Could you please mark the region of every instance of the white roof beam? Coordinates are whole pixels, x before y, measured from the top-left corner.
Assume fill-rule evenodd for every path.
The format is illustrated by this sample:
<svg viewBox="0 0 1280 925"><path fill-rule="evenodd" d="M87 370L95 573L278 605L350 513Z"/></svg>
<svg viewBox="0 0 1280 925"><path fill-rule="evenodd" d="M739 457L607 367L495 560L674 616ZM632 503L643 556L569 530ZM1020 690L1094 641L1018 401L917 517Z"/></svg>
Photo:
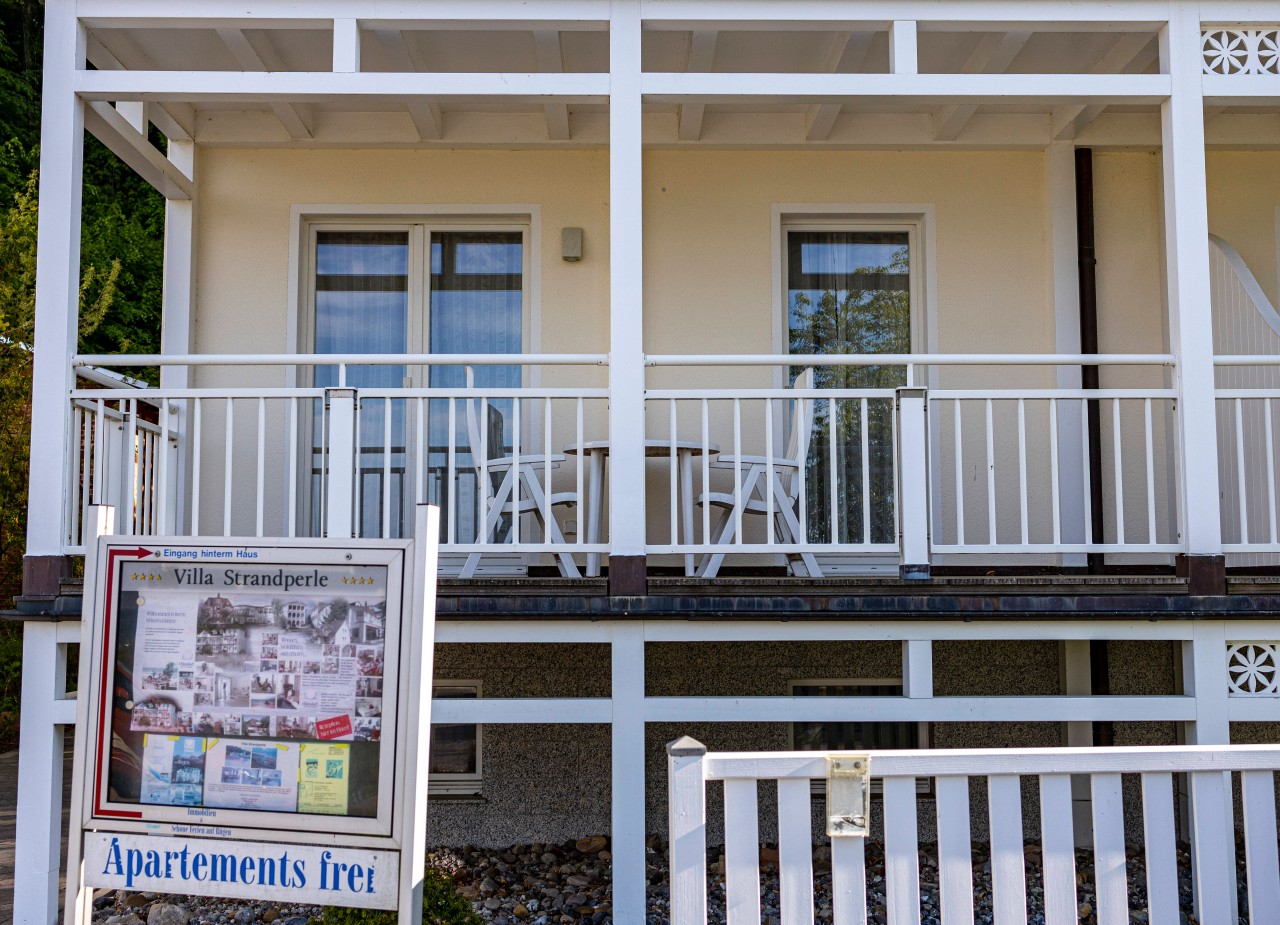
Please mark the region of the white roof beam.
<svg viewBox="0 0 1280 925"><path fill-rule="evenodd" d="M195 113L193 107L179 102L170 102L163 104L153 104L147 107L146 116L170 141L193 141L195 132ZM99 70L127 70L126 64L93 33L88 32L86 44L87 59ZM126 60L134 62L144 69L150 67L150 63L127 37L122 34L116 37L115 42Z"/></svg>
<svg viewBox="0 0 1280 925"><path fill-rule="evenodd" d="M560 32L551 30L535 30L533 34L536 58L539 71L545 73L557 73L564 71ZM548 136L549 140L569 140L571 136L569 122L568 105L560 101L552 101L544 104Z"/></svg>
<svg viewBox="0 0 1280 925"><path fill-rule="evenodd" d="M823 71L830 73L853 72L859 71L865 59L868 50L875 36L874 32L842 32L835 34ZM810 107L806 117L806 137L808 141L819 141L827 139L842 108L841 103L825 103Z"/></svg>
<svg viewBox="0 0 1280 925"><path fill-rule="evenodd" d="M988 34L981 39L961 69L963 74L992 73L1004 73L1031 37L1029 30L997 34ZM940 108L934 112L935 139L941 141L951 141L956 139L977 110L977 104L960 104Z"/></svg>
<svg viewBox="0 0 1280 925"><path fill-rule="evenodd" d="M145 134L139 131L120 113L107 102L94 100L85 106L85 127L110 150L168 199L190 200L193 195L193 180L151 144Z"/></svg>
<svg viewBox="0 0 1280 925"><path fill-rule="evenodd" d="M410 41L403 31L396 29L377 29L375 34L392 70L401 73L417 73L425 70L425 60L417 43ZM443 115L439 105L426 100L406 100L405 105L420 140L440 140L443 136Z"/></svg>
<svg viewBox="0 0 1280 925"><path fill-rule="evenodd" d="M713 66L718 33L710 30L694 30L691 35L686 62L686 72L709 73ZM678 136L681 141L695 141L700 139L705 108L705 104L699 101L686 101L681 104L678 127Z"/></svg>
<svg viewBox="0 0 1280 925"><path fill-rule="evenodd" d="M1136 73L1144 70L1158 57L1158 44L1154 35L1146 33L1131 33L1123 33L1091 68L1092 74ZM1051 133L1054 141L1065 141L1074 139L1105 110L1106 104L1090 104L1086 105L1069 105L1058 108L1053 112Z"/></svg>
<svg viewBox="0 0 1280 925"><path fill-rule="evenodd" d="M283 62L265 34L255 31L251 33L238 28L218 28L217 33L240 66L246 71L280 72L285 70ZM313 137L311 111L306 105L282 101L270 101L270 107L292 139L309 139Z"/></svg>

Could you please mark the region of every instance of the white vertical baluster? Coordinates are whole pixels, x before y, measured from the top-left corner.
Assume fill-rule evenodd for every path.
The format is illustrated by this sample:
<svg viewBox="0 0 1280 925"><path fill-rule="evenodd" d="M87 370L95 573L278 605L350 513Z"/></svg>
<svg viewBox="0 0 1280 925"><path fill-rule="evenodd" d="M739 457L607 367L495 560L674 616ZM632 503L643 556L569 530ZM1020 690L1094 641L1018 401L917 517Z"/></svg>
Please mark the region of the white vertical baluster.
<svg viewBox="0 0 1280 925"><path fill-rule="evenodd" d="M701 457L702 491L705 496L710 493L709 474L710 470L709 411L709 400L704 397L701 401ZM710 504L705 502L702 506L702 539L703 543L709 543L711 535L710 520Z"/></svg>
<svg viewBox="0 0 1280 925"><path fill-rule="evenodd" d="M512 543L518 545L521 541L520 518L521 486L521 458L520 447L522 435L522 406L519 396L512 399L512 428L513 432L512 445L512 461L511 476L512 492L511 496L512 510Z"/></svg>
<svg viewBox="0 0 1280 925"><path fill-rule="evenodd" d="M95 431L93 446L93 477L92 494L93 504L104 504L108 502L108 497L104 490L103 482L106 476L106 421L105 404L103 400L99 399L95 402L96 408Z"/></svg>
<svg viewBox="0 0 1280 925"><path fill-rule="evenodd" d="M987 480L988 520L987 540L989 544L994 545L998 539L998 533L994 456L994 425L993 402L992 398L986 398L985 403L985 456Z"/></svg>
<svg viewBox="0 0 1280 925"><path fill-rule="evenodd" d="M1027 478L1027 460L1025 398L1019 398L1017 403L1018 427L1017 449L1019 468L1020 528L1021 544L1028 545L1029 537L1028 497L1030 493Z"/></svg>
<svg viewBox="0 0 1280 925"><path fill-rule="evenodd" d="M970 820L969 779L962 776L938 777L935 782L937 797L936 805L941 916L944 923L973 923L973 887Z"/></svg>
<svg viewBox="0 0 1280 925"><path fill-rule="evenodd" d="M734 540L736 544L742 544L742 498L741 465L742 444L741 439L741 401L737 398L733 398L733 460L734 482Z"/></svg>
<svg viewBox="0 0 1280 925"><path fill-rule="evenodd" d="M764 410L766 457L765 477L766 481L765 489L766 503L766 542L771 545L776 541L775 533L774 458L773 403L772 398L766 398L764 404Z"/></svg>
<svg viewBox="0 0 1280 925"><path fill-rule="evenodd" d="M123 525L130 535L136 535L138 531L138 485L139 477L137 401L130 399L119 403L122 414L122 434L121 451L122 473L124 490L121 503L125 510Z"/></svg>
<svg viewBox="0 0 1280 925"><path fill-rule="evenodd" d="M1051 494L1052 541L1054 546L1061 545L1061 492L1059 482L1059 477L1061 462L1059 457L1058 438L1058 398L1050 398L1049 403L1050 467Z"/></svg>
<svg viewBox="0 0 1280 925"><path fill-rule="evenodd" d="M265 447L266 441L265 398L259 397L257 407L257 467L255 512L256 516L256 529L255 536L260 537L264 535L265 490Z"/></svg>
<svg viewBox="0 0 1280 925"><path fill-rule="evenodd" d="M839 501L838 468L838 437L839 421L837 399L833 397L828 400L829 425L828 430L828 452L830 527L829 543L836 544L840 542L839 521L840 506Z"/></svg>
<svg viewBox="0 0 1280 925"><path fill-rule="evenodd" d="M416 410L414 431L415 435L414 470L414 492L415 504L428 504L427 474L429 459L426 442L427 418L427 399L419 396L412 400ZM450 445L454 436L451 431L446 439ZM452 508L448 508L449 514L452 518Z"/></svg>
<svg viewBox="0 0 1280 925"><path fill-rule="evenodd" d="M892 497L900 497L900 490L896 482L902 470L899 448L900 441L899 432L899 416L891 404L889 417L891 426L891 471L895 484L891 487ZM901 505L895 500L893 507L893 537L901 535L901 522L902 518ZM923 456L923 469L928 472L929 445L926 428ZM927 525L929 521L929 510L928 491L927 488L922 502L927 533ZM927 420L928 398L927 391L923 406Z"/></svg>
<svg viewBox="0 0 1280 925"><path fill-rule="evenodd" d="M1142 773L1143 826L1148 907L1148 920L1151 925L1178 925L1180 919L1172 777L1171 773Z"/></svg>
<svg viewBox="0 0 1280 925"><path fill-rule="evenodd" d="M552 409L550 396L545 396L543 402L543 464L544 486L542 501L544 524L552 524L552 510L551 506L552 490ZM549 542L549 538L544 535L544 542Z"/></svg>
<svg viewBox="0 0 1280 925"><path fill-rule="evenodd" d="M1277 525L1274 445L1273 432L1273 418L1272 399L1267 397L1264 401L1264 436L1265 444L1267 497L1269 524L1269 542L1273 544L1277 542Z"/></svg>
<svg viewBox="0 0 1280 925"><path fill-rule="evenodd" d="M490 497L491 481L488 472L488 459L489 455L488 440L488 397L482 397L479 404L480 460L480 484L478 488L478 495L483 501L482 508L477 518L478 527L476 543L488 543L490 534L484 529L492 504Z"/></svg>
<svg viewBox="0 0 1280 925"><path fill-rule="evenodd" d="M170 532L168 528L168 498L170 474L169 469L169 417L170 403L168 399L162 399L159 406L160 431L156 465L157 472L156 491L156 534L164 534Z"/></svg>
<svg viewBox="0 0 1280 925"><path fill-rule="evenodd" d="M584 402L582 397L577 397L576 404L575 442L579 448L575 460L575 489L577 500L575 509L577 543L585 543L585 538L583 524L583 514L586 504L584 478L584 463L586 452L584 445Z"/></svg>
<svg viewBox="0 0 1280 925"><path fill-rule="evenodd" d="M223 525L222 536L231 536L231 524L233 489L234 451L234 399L228 397L225 401L224 437L224 475L223 498Z"/></svg>
<svg viewBox="0 0 1280 925"><path fill-rule="evenodd" d="M1248 900L1251 923L1261 923L1280 914L1280 860L1277 849L1277 834L1274 774L1272 770L1241 772L1242 796L1242 810L1244 823Z"/></svg>
<svg viewBox="0 0 1280 925"><path fill-rule="evenodd" d="M1091 776L1091 795L1094 844L1096 909L1099 925L1127 925L1129 918L1121 775L1117 773L1096 773Z"/></svg>
<svg viewBox="0 0 1280 925"><path fill-rule="evenodd" d="M964 546L965 540L964 474L963 469L963 447L961 402L958 398L953 401L954 435L955 497L957 529L957 545Z"/></svg>
<svg viewBox="0 0 1280 925"><path fill-rule="evenodd" d="M806 778L778 779L779 870L781 925L813 925L813 891L810 781Z"/></svg>
<svg viewBox="0 0 1280 925"><path fill-rule="evenodd" d="M380 530L380 538L390 538L391 504L391 464L392 442L392 398L388 396L383 399L383 462L382 483L380 497L382 512Z"/></svg>
<svg viewBox="0 0 1280 925"><path fill-rule="evenodd" d="M678 492L679 482L676 443L678 430L677 425L677 408L675 399L670 399L668 403L668 434L669 446L668 473L669 495L669 536L673 544L680 541L678 526L679 517L678 502ZM683 537L683 542L688 543L690 537Z"/></svg>
<svg viewBox="0 0 1280 925"><path fill-rule="evenodd" d="M884 808L886 905L889 925L919 925L920 917L917 804L916 783L913 777L893 777L882 779Z"/></svg>
<svg viewBox="0 0 1280 925"><path fill-rule="evenodd" d="M1197 899L1203 925L1234 925L1235 848L1227 837L1230 829L1225 812L1227 792L1224 785L1229 776L1220 771L1201 771L1190 773L1191 787L1193 864L1201 894Z"/></svg>
<svg viewBox="0 0 1280 925"><path fill-rule="evenodd" d="M797 468L798 490L797 506L798 520L802 532L798 540L803 543L808 543L807 498L807 489L806 485L807 471L807 453L795 462L799 463ZM809 446L811 442L813 421L816 408L816 402L808 399L801 399L796 409L809 424L810 434L804 436L805 445Z"/></svg>
<svg viewBox="0 0 1280 925"><path fill-rule="evenodd" d="M869 437L869 424L868 399L864 397L859 399L860 441L862 492L862 544L869 544L871 540L871 497L869 451L870 444Z"/></svg>
<svg viewBox="0 0 1280 925"><path fill-rule="evenodd" d="M991 849L993 908L995 925L1026 925L1026 894L1020 781L1017 775L990 775L988 780L989 818Z"/></svg>
<svg viewBox="0 0 1280 925"><path fill-rule="evenodd" d="M1042 875L1046 925L1074 925L1078 922L1071 777L1065 774L1042 775L1039 780L1042 848Z"/></svg>
<svg viewBox="0 0 1280 925"><path fill-rule="evenodd" d="M1116 543L1122 545L1126 542L1125 522L1124 518L1125 500L1123 462L1123 444L1120 407L1120 399L1112 398L1112 436L1115 483L1115 509Z"/></svg>
<svg viewBox="0 0 1280 925"><path fill-rule="evenodd" d="M285 535L292 538L296 535L298 481L303 477L299 470L298 456L299 452L298 439L298 398L292 395L288 401L289 430L288 443L288 464L285 474L288 498L287 505L287 522L285 526ZM306 479L310 479L309 465Z"/></svg>
<svg viewBox="0 0 1280 925"><path fill-rule="evenodd" d="M1092 513L1093 503L1091 485L1089 422L1089 404L1088 400L1082 400L1080 404L1082 468L1084 511L1084 524L1085 544L1090 545L1094 543L1092 524ZM1101 542L1103 538L1099 537L1096 541Z"/></svg>
<svg viewBox="0 0 1280 925"><path fill-rule="evenodd" d="M839 837L831 839L832 861L832 900L834 925L867 925L866 896L865 839L854 837Z"/></svg>
<svg viewBox="0 0 1280 925"><path fill-rule="evenodd" d="M725 819L725 879L726 899L725 906L728 925L759 925L761 912L760 891L757 783L756 779L726 779L724 785Z"/></svg>
<svg viewBox="0 0 1280 925"><path fill-rule="evenodd" d="M1237 476L1237 498L1240 521L1240 542L1247 543L1250 539L1248 522L1245 436L1242 417L1242 409L1243 401L1240 397L1233 400L1236 444Z"/></svg>
<svg viewBox="0 0 1280 925"><path fill-rule="evenodd" d="M1145 445L1148 524L1148 543L1153 544L1158 542L1157 530L1155 476L1153 437L1152 404L1151 398L1146 398L1144 403Z"/></svg>
<svg viewBox="0 0 1280 925"><path fill-rule="evenodd" d="M92 498L92 458L94 420L84 408L78 410L80 427L77 431L82 442L81 449L81 459L79 476L80 518L75 536L83 543L83 531L89 520L89 508Z"/></svg>
<svg viewBox="0 0 1280 925"><path fill-rule="evenodd" d="M458 518L457 504L456 500L458 475L456 461L457 426L456 411L456 397L451 396L447 399L448 405L448 431L446 441L446 488L448 504L447 542L451 545L457 542L456 529Z"/></svg>
<svg viewBox="0 0 1280 925"><path fill-rule="evenodd" d="M191 520L190 529L192 537L201 535L200 522L200 501L202 490L201 470L202 450L202 399L193 397L191 429L192 449L191 459L192 471L191 502Z"/></svg>

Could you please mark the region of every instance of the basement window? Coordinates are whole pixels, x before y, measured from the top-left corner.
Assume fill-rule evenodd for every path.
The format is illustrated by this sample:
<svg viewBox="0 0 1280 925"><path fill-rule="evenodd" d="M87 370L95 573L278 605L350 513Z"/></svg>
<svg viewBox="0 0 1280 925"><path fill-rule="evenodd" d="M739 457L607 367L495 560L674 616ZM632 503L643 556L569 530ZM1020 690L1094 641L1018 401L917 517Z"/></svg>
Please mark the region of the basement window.
<svg viewBox="0 0 1280 925"><path fill-rule="evenodd" d="M482 727L477 724L432 724L431 735L428 795L432 797L456 797L479 796L482 783ZM433 684L433 697L437 699L480 698L482 691L480 681L438 681Z"/></svg>

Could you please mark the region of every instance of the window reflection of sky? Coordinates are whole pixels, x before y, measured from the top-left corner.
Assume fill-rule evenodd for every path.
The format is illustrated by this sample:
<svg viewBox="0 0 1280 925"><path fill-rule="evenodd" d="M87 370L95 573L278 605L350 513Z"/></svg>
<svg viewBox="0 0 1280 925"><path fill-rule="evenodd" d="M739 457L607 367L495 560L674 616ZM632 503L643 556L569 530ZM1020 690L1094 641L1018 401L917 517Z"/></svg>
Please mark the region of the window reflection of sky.
<svg viewBox="0 0 1280 925"><path fill-rule="evenodd" d="M452 272L458 274L520 274L522 270L522 257L523 245L519 243L500 243L488 242L466 243L459 241L454 248L455 257ZM443 274L442 258L443 244L436 239L431 246L431 274Z"/></svg>
<svg viewBox="0 0 1280 925"><path fill-rule="evenodd" d="M317 272L321 275L406 275L408 271L408 244L382 245L328 244L321 236L317 248Z"/></svg>
<svg viewBox="0 0 1280 925"><path fill-rule="evenodd" d="M906 235L902 235L901 242L885 243L843 242L839 243L801 243L801 272L808 274L849 274L861 269L889 266L895 255L906 243Z"/></svg>

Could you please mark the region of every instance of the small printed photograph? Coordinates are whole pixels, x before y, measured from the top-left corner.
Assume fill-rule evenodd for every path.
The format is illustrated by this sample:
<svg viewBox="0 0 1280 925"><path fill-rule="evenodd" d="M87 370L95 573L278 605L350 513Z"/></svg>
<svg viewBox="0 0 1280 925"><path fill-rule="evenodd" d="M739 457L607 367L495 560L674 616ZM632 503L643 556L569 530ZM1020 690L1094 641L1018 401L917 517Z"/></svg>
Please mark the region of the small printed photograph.
<svg viewBox="0 0 1280 925"><path fill-rule="evenodd" d="M228 766L224 766L221 772L221 782L224 784L239 784L241 780L242 769L236 768Z"/></svg>
<svg viewBox="0 0 1280 925"><path fill-rule="evenodd" d="M277 664L276 671L280 673L293 674L299 674L302 670L303 661L297 659L281 659Z"/></svg>
<svg viewBox="0 0 1280 925"><path fill-rule="evenodd" d="M176 722L177 732L181 734L192 734L194 723L194 716L192 712L179 711L176 716Z"/></svg>
<svg viewBox="0 0 1280 925"><path fill-rule="evenodd" d="M315 717L311 716L281 716L276 718L276 734L277 738L302 739L316 739Z"/></svg>
<svg viewBox="0 0 1280 925"><path fill-rule="evenodd" d="M355 715L359 717L381 717L381 698L357 698L355 701Z"/></svg>
<svg viewBox="0 0 1280 925"><path fill-rule="evenodd" d="M206 661L199 661L194 664L194 673L197 678L211 676L217 671L212 664Z"/></svg>
<svg viewBox="0 0 1280 925"><path fill-rule="evenodd" d="M279 787L282 783L282 772L279 770L263 770L261 777L261 782L262 786L273 787Z"/></svg>
<svg viewBox="0 0 1280 925"><path fill-rule="evenodd" d="M194 706L212 706L214 703L214 696L212 692L202 691L196 691L194 694Z"/></svg>
<svg viewBox="0 0 1280 925"><path fill-rule="evenodd" d="M266 737L270 736L270 716L262 714L245 714L244 719L245 736L254 737Z"/></svg>
<svg viewBox="0 0 1280 925"><path fill-rule="evenodd" d="M273 673L277 670L278 662L272 659L261 659L259 663L259 672L269 672Z"/></svg>
<svg viewBox="0 0 1280 925"><path fill-rule="evenodd" d="M340 657L341 653L341 646L336 644L326 644L322 646L322 656Z"/></svg>
<svg viewBox="0 0 1280 925"><path fill-rule="evenodd" d="M265 694L272 694L276 693L276 675L272 672L259 672L254 675L251 685L250 695Z"/></svg>
<svg viewBox="0 0 1280 925"><path fill-rule="evenodd" d="M361 677L356 680L356 685L355 692L357 697L371 698L373 697L382 698L383 680L381 676L373 676L371 677Z"/></svg>
<svg viewBox="0 0 1280 925"><path fill-rule="evenodd" d="M370 647L359 647L356 654L358 673L362 676L381 676L383 672L383 653L380 648Z"/></svg>
<svg viewBox="0 0 1280 925"><path fill-rule="evenodd" d="M194 679L194 690L197 692L204 692L212 694L214 687L214 679L212 676L200 675L196 675Z"/></svg>
<svg viewBox="0 0 1280 925"><path fill-rule="evenodd" d="M340 659L326 656L323 661L322 673L327 674L338 674L340 671Z"/></svg>
<svg viewBox="0 0 1280 925"><path fill-rule="evenodd" d="M141 673L141 686L143 690L173 691L178 689L178 672L175 664L171 662L166 665L151 667L144 666Z"/></svg>
<svg viewBox="0 0 1280 925"><path fill-rule="evenodd" d="M251 767L263 770L273 770L277 768L278 750L273 746L252 746Z"/></svg>
<svg viewBox="0 0 1280 925"><path fill-rule="evenodd" d="M353 644L347 644L342 646L341 657L352 658L356 656L356 646Z"/></svg>
<svg viewBox="0 0 1280 925"><path fill-rule="evenodd" d="M283 674L277 676L278 695L276 705L280 709L298 710L301 705L301 679L299 674Z"/></svg>
<svg viewBox="0 0 1280 925"><path fill-rule="evenodd" d="M278 645L274 644L270 645L263 645L260 650L260 655L262 659L273 660L278 658Z"/></svg>
<svg viewBox="0 0 1280 925"><path fill-rule="evenodd" d="M176 784L171 787L170 795L173 805L190 806L198 806L202 804L203 786L194 784Z"/></svg>
<svg viewBox="0 0 1280 925"><path fill-rule="evenodd" d="M204 759L203 744L197 740L181 741L173 757L171 780L173 784L187 784L197 786L203 786Z"/></svg>
<svg viewBox="0 0 1280 925"><path fill-rule="evenodd" d="M225 754L224 767L234 768L240 770L250 767L252 758L252 751L250 746L228 745Z"/></svg>
<svg viewBox="0 0 1280 925"><path fill-rule="evenodd" d="M222 717L207 713L197 713L194 723L194 731L197 735L208 736L220 736L228 734Z"/></svg>
<svg viewBox="0 0 1280 925"><path fill-rule="evenodd" d="M259 769L252 768L241 771L241 776L240 783L247 785L257 786L261 785L262 779L261 777L262 773Z"/></svg>
<svg viewBox="0 0 1280 925"><path fill-rule="evenodd" d="M321 673L322 667L322 663L319 661L304 661L302 669L302 674L307 675L313 675Z"/></svg>
<svg viewBox="0 0 1280 925"><path fill-rule="evenodd" d="M373 742L380 741L380 718L357 718L354 725L354 740Z"/></svg>
<svg viewBox="0 0 1280 925"><path fill-rule="evenodd" d="M131 712L131 730L138 731L172 732L177 729L178 705L164 698L150 698L135 703Z"/></svg>
<svg viewBox="0 0 1280 925"><path fill-rule="evenodd" d="M342 779L344 775L344 762L341 760L328 759L326 762L326 768L325 775L327 779Z"/></svg>
<svg viewBox="0 0 1280 925"><path fill-rule="evenodd" d="M318 779L320 775L319 768L319 759L305 759L304 776L308 779Z"/></svg>
<svg viewBox="0 0 1280 925"><path fill-rule="evenodd" d="M261 636L261 644L264 646L277 646L279 643L279 633L266 633Z"/></svg>
<svg viewBox="0 0 1280 925"><path fill-rule="evenodd" d="M190 691L194 689L194 673L191 671L178 671L178 690L186 691Z"/></svg>
<svg viewBox="0 0 1280 925"><path fill-rule="evenodd" d="M239 736L244 734L244 727L242 717L238 714L227 714L222 717L221 721L223 729L223 734L229 736Z"/></svg>

